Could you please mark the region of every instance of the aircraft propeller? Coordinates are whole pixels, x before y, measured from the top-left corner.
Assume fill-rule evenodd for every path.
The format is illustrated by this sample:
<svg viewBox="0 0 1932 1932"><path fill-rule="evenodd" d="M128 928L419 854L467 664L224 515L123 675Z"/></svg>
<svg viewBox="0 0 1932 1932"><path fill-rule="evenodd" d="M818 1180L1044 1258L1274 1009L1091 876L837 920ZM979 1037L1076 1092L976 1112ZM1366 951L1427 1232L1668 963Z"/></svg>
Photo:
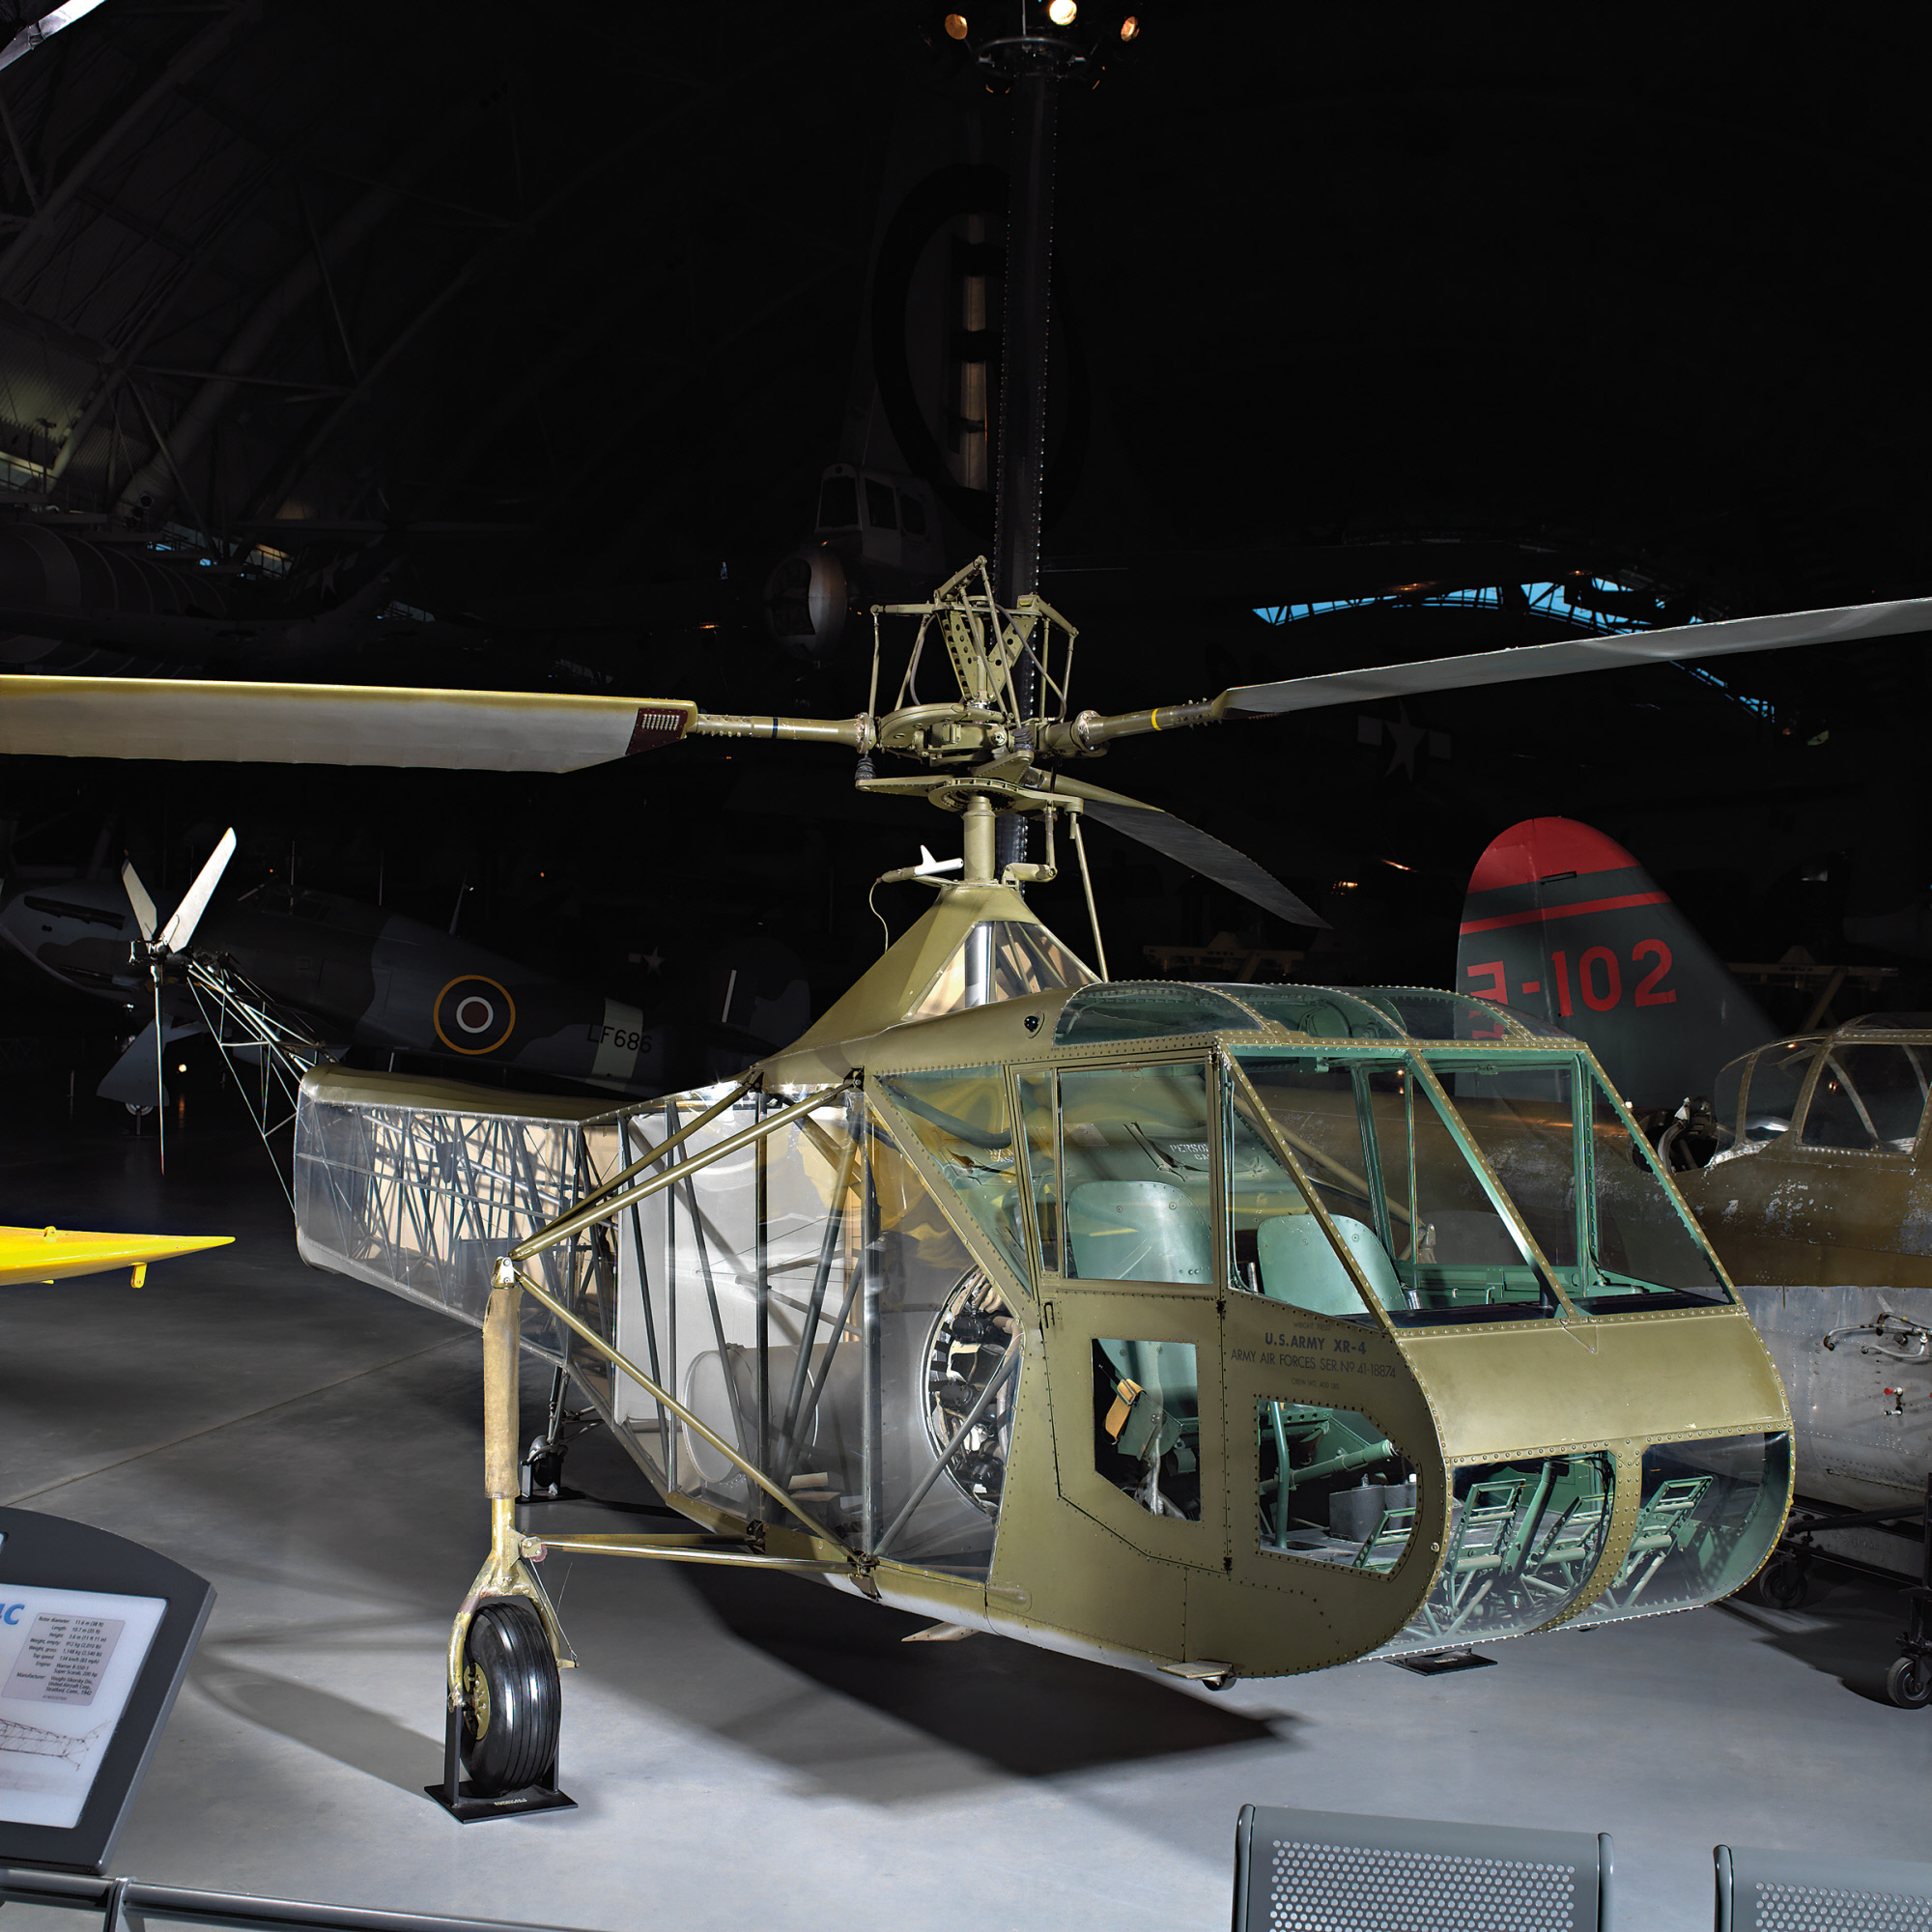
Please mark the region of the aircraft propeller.
<svg viewBox="0 0 1932 1932"><path fill-rule="evenodd" d="M157 909L131 861L124 862L121 878L133 912L153 982L156 1111L161 1173L165 1173L165 1097L163 1059L166 1036L162 1008L162 991L169 960L185 950L237 847L236 833L232 827L226 831L165 923L157 926Z"/></svg>

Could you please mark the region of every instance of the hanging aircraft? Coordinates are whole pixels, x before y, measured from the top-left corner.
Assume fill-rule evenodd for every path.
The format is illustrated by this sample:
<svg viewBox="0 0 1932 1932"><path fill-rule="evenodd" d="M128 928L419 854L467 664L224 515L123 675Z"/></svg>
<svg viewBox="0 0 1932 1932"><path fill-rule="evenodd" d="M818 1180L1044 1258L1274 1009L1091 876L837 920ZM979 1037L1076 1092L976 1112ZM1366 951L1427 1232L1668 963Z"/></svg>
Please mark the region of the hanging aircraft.
<svg viewBox="0 0 1932 1932"><path fill-rule="evenodd" d="M1586 1041L1620 1092L1655 1116L1675 1115L1658 1141L1664 1157L1705 1142L1716 1148L1706 1164L1676 1173L1677 1187L1704 1228L1772 1353L1792 1405L1798 1492L1852 1513L1909 1513L1923 1505L1932 1456L1932 1152L1922 1139L1932 1078L1932 1015L1878 1012L1830 1030L1782 1037L1632 854L1588 825L1544 817L1508 828L1485 851L1472 876L1460 931L1457 980L1463 990L1555 1023ZM1932 1701L1932 1658L1907 1654L1888 1680L1893 1700L1914 1709ZM1787 1604L1803 1599L1805 1568L1798 1559L1767 1573L1767 1591Z"/></svg>
<svg viewBox="0 0 1932 1932"><path fill-rule="evenodd" d="M1776 1541L1790 1492L1789 1415L1769 1357L1663 1168L1587 1050L1556 1029L1463 995L1108 982L1096 917L1094 970L1037 919L1023 889L1057 872L1063 840L1084 879L1088 819L1153 844L1300 923L1316 917L1244 856L1167 812L1094 785L1070 769L1122 739L1378 696L1932 626L1926 603L1708 624L1236 688L1212 699L1103 716L1070 705L1071 626L1035 595L1003 609L976 564L924 604L875 613L874 691L885 689L884 622L917 626L892 699L841 720L710 714L686 700L41 678L0 680L0 752L568 771L704 736L822 745L855 756L861 792L923 799L962 821L961 874L904 867L937 901L807 1035L730 1084L617 1108L317 1065L302 1080L295 1193L302 1255L483 1327L492 1549L450 1637L450 1736L479 1795L529 1785L554 1761L563 1639L537 1567L564 1551L788 1570L939 1620L1210 1684L1706 1603L1742 1585ZM519 1342L575 1386L694 1531L548 1537L517 1526ZM1044 862L995 864L996 824L1024 813L1044 827ZM1040 699L1022 709L1013 669L1031 653ZM958 696L919 701L919 667Z"/></svg>

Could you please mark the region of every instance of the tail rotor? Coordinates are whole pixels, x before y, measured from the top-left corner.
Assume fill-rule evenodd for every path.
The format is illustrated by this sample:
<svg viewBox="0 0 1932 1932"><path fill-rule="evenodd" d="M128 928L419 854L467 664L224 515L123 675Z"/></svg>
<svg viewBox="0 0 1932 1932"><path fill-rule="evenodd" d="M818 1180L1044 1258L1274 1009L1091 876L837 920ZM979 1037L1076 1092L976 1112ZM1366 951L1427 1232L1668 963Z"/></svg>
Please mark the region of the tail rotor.
<svg viewBox="0 0 1932 1932"><path fill-rule="evenodd" d="M166 923L157 928L157 910L131 861L124 862L121 875L147 958L153 988L153 1029L155 1037L156 1109L159 1138L159 1165L165 1175L165 1117L164 1058L166 1032L163 1009L163 988L170 959L185 952L228 864L237 849L237 835L232 827L226 831Z"/></svg>

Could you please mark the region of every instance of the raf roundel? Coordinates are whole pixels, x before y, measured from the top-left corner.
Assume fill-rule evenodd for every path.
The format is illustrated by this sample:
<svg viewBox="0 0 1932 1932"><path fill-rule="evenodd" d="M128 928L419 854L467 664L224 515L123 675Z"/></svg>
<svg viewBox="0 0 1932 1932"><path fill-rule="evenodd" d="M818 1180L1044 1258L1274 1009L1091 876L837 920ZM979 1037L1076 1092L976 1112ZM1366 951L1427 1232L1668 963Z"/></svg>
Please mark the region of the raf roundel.
<svg viewBox="0 0 1932 1932"><path fill-rule="evenodd" d="M436 1033L442 1043L456 1053L473 1056L497 1051L507 1042L515 1026L515 1005L506 989L493 979L467 974L449 981L438 996L433 1017Z"/></svg>

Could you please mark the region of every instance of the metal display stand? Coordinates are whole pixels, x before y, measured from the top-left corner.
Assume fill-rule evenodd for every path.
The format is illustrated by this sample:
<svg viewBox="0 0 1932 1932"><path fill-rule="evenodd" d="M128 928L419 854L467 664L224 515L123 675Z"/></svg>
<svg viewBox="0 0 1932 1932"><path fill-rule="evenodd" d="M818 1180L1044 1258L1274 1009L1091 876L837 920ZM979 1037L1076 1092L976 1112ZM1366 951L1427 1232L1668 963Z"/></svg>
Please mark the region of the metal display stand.
<svg viewBox="0 0 1932 1932"><path fill-rule="evenodd" d="M1920 1582L1905 1591L1909 1606L1907 1627L1898 1639L1900 1655L1888 1677L1888 1691L1893 1701L1907 1708L1921 1708L1932 1699L1932 1475L1928 1473Z"/></svg>
<svg viewBox="0 0 1932 1932"><path fill-rule="evenodd" d="M105 1665L81 1695L45 1696L50 1719L45 1727L0 1715L0 1745L29 1755L69 1756L85 1745L91 1780L72 1826L13 1821L7 1816L9 1789L0 1786L0 1865L30 1865L58 1871L99 1873L108 1861L164 1726L214 1602L215 1589L200 1576L144 1547L86 1524L14 1508L0 1508L0 1618L14 1628L39 1592L139 1604L150 1618L156 1599L162 1605L142 1660L116 1710L102 1710L99 1729L112 1724L104 1747L58 1727L54 1721L108 1687ZM15 1679L26 1667L31 1637L7 1648ZM49 1640L42 1646L42 1658L61 1648ZM21 1710L17 1691L6 1709Z"/></svg>
<svg viewBox="0 0 1932 1932"><path fill-rule="evenodd" d="M1932 1702L1932 1473L1928 1473L1924 1503L1861 1512L1840 1512L1805 1505L1795 1506L1776 1548L1754 1584L1759 1599L1775 1608L1793 1609L1806 1599L1810 1565L1816 1560L1885 1580L1895 1580L1897 1573L1881 1570L1870 1563L1814 1545L1814 1536L1843 1529L1918 1524L1921 1535L1920 1581L1902 1590L1908 1601L1908 1622L1898 1638L1899 1654L1887 1677L1887 1695L1902 1708L1918 1709Z"/></svg>
<svg viewBox="0 0 1932 1932"><path fill-rule="evenodd" d="M1818 1560L1884 1580L1893 1580L1897 1574L1852 1555L1815 1545L1815 1536L1849 1529L1924 1524L1927 1505L1920 1503L1863 1511L1843 1511L1800 1501L1794 1504L1778 1544L1760 1574L1756 1586L1763 1601L1776 1608L1795 1608L1804 1601L1810 1565ZM1928 1498L1932 1498L1932 1477L1928 1477Z"/></svg>
<svg viewBox="0 0 1932 1932"><path fill-rule="evenodd" d="M461 1778L462 1710L452 1707L446 1712L443 1780L424 1787L426 1793L461 1823L483 1822L492 1819L546 1811L577 1808L575 1801L557 1789L557 1762L554 1754L534 1786L495 1796L478 1796L470 1782Z"/></svg>

